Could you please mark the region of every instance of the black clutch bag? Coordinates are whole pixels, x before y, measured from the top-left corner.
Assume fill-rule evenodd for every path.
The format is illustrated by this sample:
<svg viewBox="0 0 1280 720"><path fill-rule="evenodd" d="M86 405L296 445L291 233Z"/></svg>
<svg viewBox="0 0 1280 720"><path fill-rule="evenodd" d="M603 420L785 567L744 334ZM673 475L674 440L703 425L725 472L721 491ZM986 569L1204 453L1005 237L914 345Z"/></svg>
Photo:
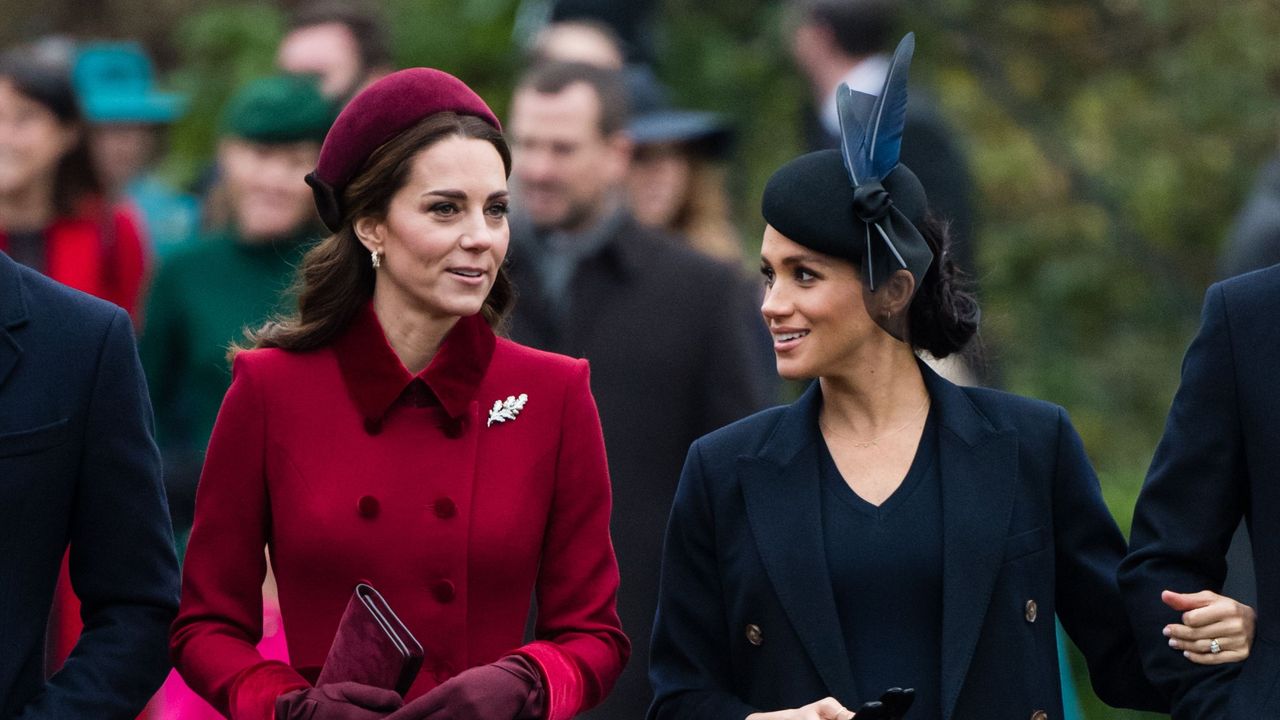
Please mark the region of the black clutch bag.
<svg viewBox="0 0 1280 720"><path fill-rule="evenodd" d="M381 594L367 583L360 583L356 587L341 620L333 642L316 682L316 686L339 682L355 682L395 691L403 696L412 684L422 665L424 657L423 648L392 610Z"/></svg>
<svg viewBox="0 0 1280 720"><path fill-rule="evenodd" d="M864 703L855 713L855 720L901 720L909 709L914 699L914 689L890 688L878 700Z"/></svg>

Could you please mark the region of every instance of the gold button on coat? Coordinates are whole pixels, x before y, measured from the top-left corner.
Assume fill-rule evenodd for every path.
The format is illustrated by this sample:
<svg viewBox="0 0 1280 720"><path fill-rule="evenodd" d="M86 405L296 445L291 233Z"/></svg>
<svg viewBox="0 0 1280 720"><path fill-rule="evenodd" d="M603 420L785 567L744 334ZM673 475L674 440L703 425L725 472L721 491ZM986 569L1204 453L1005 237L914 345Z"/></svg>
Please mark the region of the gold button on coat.
<svg viewBox="0 0 1280 720"><path fill-rule="evenodd" d="M1030 720L1048 720L1048 715L1045 711L1041 710L1035 710L1031 715Z"/></svg>
<svg viewBox="0 0 1280 720"><path fill-rule="evenodd" d="M1034 623L1038 616L1038 606L1034 599L1026 601L1025 610L1025 618L1027 622ZM1044 711L1036 711L1040 713Z"/></svg>
<svg viewBox="0 0 1280 720"><path fill-rule="evenodd" d="M761 629L758 625L752 624L748 624L745 629L745 634L747 639L752 645L759 646L763 644L763 637Z"/></svg>

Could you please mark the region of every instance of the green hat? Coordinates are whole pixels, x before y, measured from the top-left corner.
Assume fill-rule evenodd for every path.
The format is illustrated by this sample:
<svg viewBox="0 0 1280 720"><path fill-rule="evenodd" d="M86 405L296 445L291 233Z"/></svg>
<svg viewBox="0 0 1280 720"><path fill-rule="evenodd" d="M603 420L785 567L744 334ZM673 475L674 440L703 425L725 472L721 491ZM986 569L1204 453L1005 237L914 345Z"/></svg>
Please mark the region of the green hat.
<svg viewBox="0 0 1280 720"><path fill-rule="evenodd" d="M276 75L253 80L234 94L222 112L221 133L264 144L280 144L304 141L322 143L335 115L335 107L322 97L313 78L297 75Z"/></svg>

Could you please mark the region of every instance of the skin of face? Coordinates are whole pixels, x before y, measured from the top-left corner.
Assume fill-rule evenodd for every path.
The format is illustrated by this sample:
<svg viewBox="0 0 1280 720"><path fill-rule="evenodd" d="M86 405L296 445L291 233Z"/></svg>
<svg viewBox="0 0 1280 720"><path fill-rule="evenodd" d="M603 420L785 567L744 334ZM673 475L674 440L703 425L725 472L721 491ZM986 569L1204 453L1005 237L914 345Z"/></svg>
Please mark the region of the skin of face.
<svg viewBox="0 0 1280 720"><path fill-rule="evenodd" d="M287 34L281 42L277 53L276 64L280 69L291 73L318 77L321 94L328 98L345 97L354 89L361 78L363 70L356 39L349 29L341 23L334 22L299 28Z"/></svg>
<svg viewBox="0 0 1280 720"><path fill-rule="evenodd" d="M688 193L692 177L692 166L686 153L676 143L663 143L638 148L632 161L628 177L628 196L633 214L642 223L658 227L672 227Z"/></svg>
<svg viewBox="0 0 1280 720"><path fill-rule="evenodd" d="M505 258L509 241L508 213L509 197L503 162L495 147L487 141L453 135L417 153L405 185L392 196L384 218L362 217L354 223L357 235L368 250L383 252L374 293L389 299L388 306L405 309L435 320L450 320L479 313Z"/></svg>
<svg viewBox="0 0 1280 720"><path fill-rule="evenodd" d="M552 24L543 31L535 44L537 54L549 61L582 63L615 70L621 70L626 62L620 50L609 37L592 27L573 23Z"/></svg>
<svg viewBox="0 0 1280 720"><path fill-rule="evenodd" d="M227 188L237 229L242 238L249 241L274 239L292 235L313 218L315 213L311 191L302 178L316 166L321 145L313 141L268 145L235 138L223 139L219 149L219 163Z"/></svg>
<svg viewBox="0 0 1280 720"><path fill-rule="evenodd" d="M0 79L0 194L7 195L21 194L39 183L52 183L60 159L74 147L80 134L76 127L63 124L51 110L33 99L22 94L8 81Z"/></svg>
<svg viewBox="0 0 1280 720"><path fill-rule="evenodd" d="M161 129L157 126L144 124L110 124L93 127L90 134L90 147L96 168L108 188L118 191L131 180L145 171L155 151Z"/></svg>
<svg viewBox="0 0 1280 720"><path fill-rule="evenodd" d="M509 131L513 140L514 174L520 206L536 226L579 232L598 220L613 192L625 178L630 160L631 143L621 131L608 137L601 133L599 125L599 98L587 83L572 83L556 94L544 94L525 87L515 94Z"/></svg>
<svg viewBox="0 0 1280 720"><path fill-rule="evenodd" d="M773 338L778 374L788 380L841 375L848 372L850 363L866 346L891 340L869 315L863 300L863 288L858 268L851 262L811 250L789 239L771 226L766 226L761 247L761 266L766 288L761 312Z"/></svg>

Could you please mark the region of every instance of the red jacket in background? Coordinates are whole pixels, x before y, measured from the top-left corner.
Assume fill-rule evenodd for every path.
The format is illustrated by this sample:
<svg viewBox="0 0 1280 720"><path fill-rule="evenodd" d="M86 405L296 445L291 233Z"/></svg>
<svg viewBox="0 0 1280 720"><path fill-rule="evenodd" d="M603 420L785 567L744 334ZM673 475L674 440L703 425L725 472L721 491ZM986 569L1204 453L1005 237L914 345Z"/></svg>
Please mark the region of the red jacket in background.
<svg viewBox="0 0 1280 720"><path fill-rule="evenodd" d="M147 264L143 238L138 221L124 208L107 206L100 200L93 199L82 203L82 211L75 216L58 218L45 230L46 254L45 274L56 281L121 306L138 322ZM9 251L7 235L0 230L0 251Z"/></svg>
<svg viewBox="0 0 1280 720"><path fill-rule="evenodd" d="M415 378L404 370L368 304L334 345L303 354L271 349L241 352L212 436L197 496L195 519L184 567L182 605L170 639L174 664L190 686L231 719L270 720L276 696L314 680L356 583L366 579L379 589L424 647L426 661L407 698L419 696L462 671L519 652L539 666L547 688L546 720L564 720L602 701L630 655L615 609L618 573L609 533L610 491L604 445L586 362L535 350L495 337L480 315L459 319L428 367ZM264 545L270 548L291 663L264 660L255 647L261 633ZM536 641L522 642L531 599L537 593Z"/></svg>

